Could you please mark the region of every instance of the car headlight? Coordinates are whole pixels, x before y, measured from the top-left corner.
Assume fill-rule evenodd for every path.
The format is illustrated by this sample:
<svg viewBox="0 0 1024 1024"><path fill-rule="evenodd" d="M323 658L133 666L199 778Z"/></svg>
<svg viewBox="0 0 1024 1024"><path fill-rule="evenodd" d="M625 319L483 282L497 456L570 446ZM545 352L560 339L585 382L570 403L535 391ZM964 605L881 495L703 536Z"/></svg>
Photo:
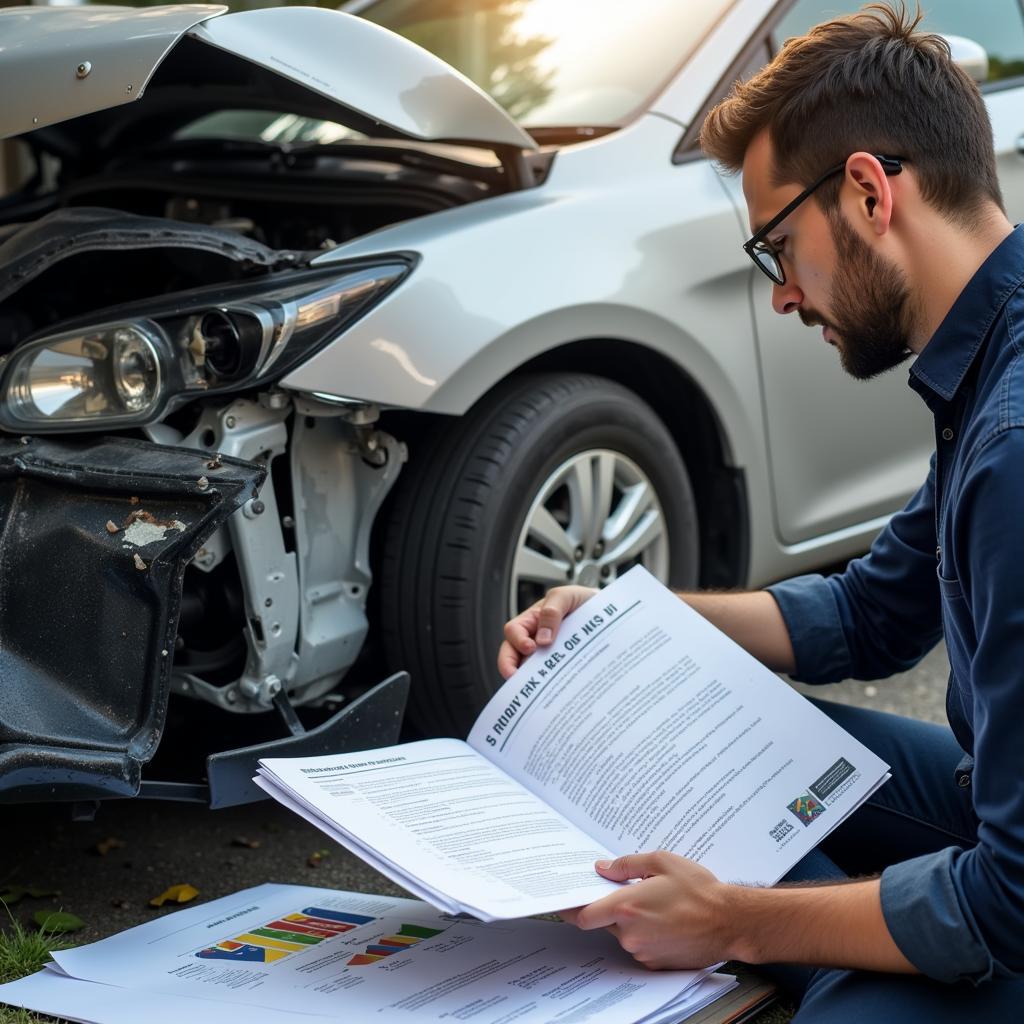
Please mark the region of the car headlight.
<svg viewBox="0 0 1024 1024"><path fill-rule="evenodd" d="M280 377L380 299L411 271L412 260L397 257L393 262L342 270L298 272L249 284L164 297L147 304L147 314L111 316L104 322L75 328L24 343L9 356L0 376L0 426L15 431L76 430L143 424L155 421L177 404L201 394L236 390Z"/></svg>

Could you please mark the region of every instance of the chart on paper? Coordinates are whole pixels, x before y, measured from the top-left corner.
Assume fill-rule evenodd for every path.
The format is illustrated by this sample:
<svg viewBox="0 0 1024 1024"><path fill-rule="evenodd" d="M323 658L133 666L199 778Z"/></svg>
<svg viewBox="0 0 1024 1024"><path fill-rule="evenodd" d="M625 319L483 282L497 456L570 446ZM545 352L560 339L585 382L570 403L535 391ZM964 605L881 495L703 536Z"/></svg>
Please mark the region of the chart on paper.
<svg viewBox="0 0 1024 1024"><path fill-rule="evenodd" d="M374 922L374 917L315 907L307 907L300 911L285 915L262 926L222 940L196 953L198 959L271 964L360 926Z"/></svg>
<svg viewBox="0 0 1024 1024"><path fill-rule="evenodd" d="M442 934L444 929L431 928L420 925L403 923L396 934L382 937L366 947L362 953L357 954L347 961L347 966L364 966L378 961L384 958L404 951L424 940Z"/></svg>

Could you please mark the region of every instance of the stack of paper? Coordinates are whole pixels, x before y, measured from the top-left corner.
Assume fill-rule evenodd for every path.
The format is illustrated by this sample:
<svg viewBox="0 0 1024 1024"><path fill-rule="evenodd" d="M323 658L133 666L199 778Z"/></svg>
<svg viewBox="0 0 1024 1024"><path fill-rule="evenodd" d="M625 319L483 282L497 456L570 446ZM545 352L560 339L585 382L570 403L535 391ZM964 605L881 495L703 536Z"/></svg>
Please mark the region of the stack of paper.
<svg viewBox="0 0 1024 1024"><path fill-rule="evenodd" d="M472 1020L476 1024L642 1024L670 1024L693 1014L737 984L731 976L698 972L650 972L635 964L606 933L584 933L566 924L529 920L490 925L441 913L419 901L294 886L267 884L166 916L88 946L54 953L55 963L31 977L0 986L0 1001L88 1024L221 1024L226 1019L246 1020L246 1024L349 1024Z"/></svg>
<svg viewBox="0 0 1024 1024"><path fill-rule="evenodd" d="M447 912L464 911L488 922L585 905L618 889L595 873L593 861L645 850L671 850L702 863L722 880L772 885L889 777L885 763L691 609L638 566L568 617L553 644L529 658L483 709L467 740L436 739L338 756L263 759L256 784L403 887Z"/></svg>

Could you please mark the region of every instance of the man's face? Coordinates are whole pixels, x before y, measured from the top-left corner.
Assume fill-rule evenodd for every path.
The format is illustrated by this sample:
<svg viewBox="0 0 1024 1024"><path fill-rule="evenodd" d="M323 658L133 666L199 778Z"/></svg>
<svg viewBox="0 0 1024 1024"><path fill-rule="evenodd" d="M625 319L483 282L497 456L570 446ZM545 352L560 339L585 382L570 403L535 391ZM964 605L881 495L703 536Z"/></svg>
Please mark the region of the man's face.
<svg viewBox="0 0 1024 1024"><path fill-rule="evenodd" d="M773 306L778 313L796 312L806 326L822 326L822 337L837 348L844 369L859 380L873 377L903 362L909 355L910 327L909 292L903 272L859 236L838 206L826 214L811 196L771 233L769 240L780 253L786 280L784 285L773 285ZM750 144L743 164L743 186L753 232L766 223L801 191L799 184L773 186L771 178L771 150L767 132L763 132Z"/></svg>

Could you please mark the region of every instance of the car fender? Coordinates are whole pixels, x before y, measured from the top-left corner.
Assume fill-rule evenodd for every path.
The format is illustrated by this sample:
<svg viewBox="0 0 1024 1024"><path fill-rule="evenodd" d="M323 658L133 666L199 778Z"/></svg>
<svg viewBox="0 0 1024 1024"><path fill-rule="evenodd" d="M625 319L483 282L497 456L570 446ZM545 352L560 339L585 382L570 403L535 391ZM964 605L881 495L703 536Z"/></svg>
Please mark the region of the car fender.
<svg viewBox="0 0 1024 1024"><path fill-rule="evenodd" d="M734 205L709 162L670 163L682 127L653 115L612 136L561 152L546 185L395 225L333 250L315 262L320 266L395 250L418 252L421 262L403 285L319 353L285 377L283 386L427 412L460 415L497 383L534 358L580 339L613 338L641 345L669 358L700 385L725 426L729 446L737 463L764 459L760 432L761 402L749 298L750 267L740 248L742 236Z"/></svg>

